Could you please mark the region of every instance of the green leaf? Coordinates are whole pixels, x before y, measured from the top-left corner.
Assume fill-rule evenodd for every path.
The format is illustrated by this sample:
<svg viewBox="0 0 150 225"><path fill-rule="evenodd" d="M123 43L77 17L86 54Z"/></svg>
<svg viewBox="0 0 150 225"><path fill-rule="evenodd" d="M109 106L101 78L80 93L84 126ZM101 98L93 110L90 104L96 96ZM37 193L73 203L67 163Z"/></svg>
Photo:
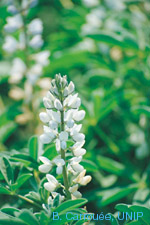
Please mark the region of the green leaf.
<svg viewBox="0 0 150 225"><path fill-rule="evenodd" d="M32 136L29 141L29 152L31 157L37 161L38 157L38 137L36 136Z"/></svg>
<svg viewBox="0 0 150 225"><path fill-rule="evenodd" d="M40 217L40 225L47 225L49 220L49 218L47 214L43 211L42 210Z"/></svg>
<svg viewBox="0 0 150 225"><path fill-rule="evenodd" d="M18 189L32 176L34 175L30 173L28 174L23 174L18 177L16 181L12 186L12 190L16 191Z"/></svg>
<svg viewBox="0 0 150 225"><path fill-rule="evenodd" d="M81 165L89 172L96 172L98 169L97 165L93 162L90 160L82 160Z"/></svg>
<svg viewBox="0 0 150 225"><path fill-rule="evenodd" d="M143 206L135 205L117 204L115 208L121 212L125 212L129 213L129 214L133 212L138 213L140 214L136 214L136 218L134 218L138 221L134 223L139 225L139 222L138 224L137 222L141 221L140 222L140 224L141 225L142 222L143 225L147 224L145 225L149 225L150 217L150 209ZM141 211L144 214L142 215L141 216ZM128 224L134 224L132 221L131 223ZM139 216L137 219L137 215Z"/></svg>
<svg viewBox="0 0 150 225"><path fill-rule="evenodd" d="M0 186L0 194L6 194L10 195L11 193L11 191L10 191L1 185Z"/></svg>
<svg viewBox="0 0 150 225"><path fill-rule="evenodd" d="M14 131L17 127L17 124L12 121L8 121L10 122L6 122L8 123L6 124L1 127L0 128L0 142L2 142L2 143L7 140L7 139Z"/></svg>
<svg viewBox="0 0 150 225"><path fill-rule="evenodd" d="M16 161L22 163L26 166L30 166L31 167L34 169L38 169L39 164L37 164L39 163L30 156L26 154L22 154L18 153L17 154L13 154L11 158L12 161Z"/></svg>
<svg viewBox="0 0 150 225"><path fill-rule="evenodd" d="M127 225L141 225L141 222L139 221L134 221L127 223ZM142 225L144 225L143 223Z"/></svg>
<svg viewBox="0 0 150 225"><path fill-rule="evenodd" d="M0 212L0 225L27 225L27 223L22 221L19 219L11 216L4 213Z"/></svg>
<svg viewBox="0 0 150 225"><path fill-rule="evenodd" d="M32 225L30 224L35 225L40 225L37 219L34 214L30 211L26 209L22 210L19 214L17 213L15 214L19 216L17 217L22 220L27 224Z"/></svg>
<svg viewBox="0 0 150 225"><path fill-rule="evenodd" d="M121 212L124 212L131 213L131 211L128 206L128 205L121 203L122 204L118 204L115 206L115 210L116 209Z"/></svg>
<svg viewBox="0 0 150 225"><path fill-rule="evenodd" d="M139 181L139 178L137 174L133 171L132 170L127 168L122 164L121 163L114 160L110 158L103 156L98 156L97 159L99 167L103 169L108 172L115 174L119 176L123 176L124 175L128 176L131 180L135 181Z"/></svg>
<svg viewBox="0 0 150 225"><path fill-rule="evenodd" d="M53 202L53 207L58 207L58 206L60 202L60 195L58 193Z"/></svg>
<svg viewBox="0 0 150 225"><path fill-rule="evenodd" d="M138 105L140 106L133 106L131 109L133 112L139 115L144 114L149 118L150 118L150 107L149 106L141 105L142 106Z"/></svg>
<svg viewBox="0 0 150 225"><path fill-rule="evenodd" d="M98 156L97 159L98 162L100 167L101 168L107 171L108 172L110 172L117 175L122 175L125 169L125 166L122 164L110 158L109 158L102 156Z"/></svg>
<svg viewBox="0 0 150 225"><path fill-rule="evenodd" d="M19 212L19 209L12 207L8 207L10 208L2 208L1 211L2 212L9 215L14 216L15 211L16 212Z"/></svg>
<svg viewBox="0 0 150 225"><path fill-rule="evenodd" d="M104 206L109 205L109 204L114 202L126 196L132 192L136 191L138 187L136 186L138 185L130 185L126 187L116 187L112 189L101 191L96 193L97 197L101 197L99 205L102 206Z"/></svg>
<svg viewBox="0 0 150 225"><path fill-rule="evenodd" d="M104 32L106 33L104 33L100 32L102 33L92 34L86 35L89 37L97 41L104 42L102 43L107 43L109 45L114 46L114 45L124 48L138 49L138 46L135 40L130 38L131 37L124 37L117 35L116 35L112 33L111 34L109 33Z"/></svg>
<svg viewBox="0 0 150 225"><path fill-rule="evenodd" d="M115 216L109 213L111 216L111 221L110 219L111 225L119 225L117 219L114 217Z"/></svg>
<svg viewBox="0 0 150 225"><path fill-rule="evenodd" d="M14 181L14 177L13 170L8 159L6 157L2 157L0 160L0 168L1 172L3 175L8 185L11 185Z"/></svg>
<svg viewBox="0 0 150 225"><path fill-rule="evenodd" d="M36 202L40 203L41 201L39 193L31 191L29 193L24 196Z"/></svg>
<svg viewBox="0 0 150 225"><path fill-rule="evenodd" d="M55 145L56 144L52 144L46 148L43 154L43 156L44 156L51 160L58 155L57 154L57 153Z"/></svg>
<svg viewBox="0 0 150 225"><path fill-rule="evenodd" d="M71 210L75 208L77 208L87 203L87 200L85 199L78 199L74 200L69 200L65 202L58 206L55 210L56 213L57 211L60 215L62 214L66 211Z"/></svg>
<svg viewBox="0 0 150 225"><path fill-rule="evenodd" d="M130 209L134 212L138 213L142 212L143 214L142 218L141 216L140 219L141 221L147 223L145 224L149 225L150 219L150 209L143 206L134 205L130 205L132 206L129 206L129 210Z"/></svg>

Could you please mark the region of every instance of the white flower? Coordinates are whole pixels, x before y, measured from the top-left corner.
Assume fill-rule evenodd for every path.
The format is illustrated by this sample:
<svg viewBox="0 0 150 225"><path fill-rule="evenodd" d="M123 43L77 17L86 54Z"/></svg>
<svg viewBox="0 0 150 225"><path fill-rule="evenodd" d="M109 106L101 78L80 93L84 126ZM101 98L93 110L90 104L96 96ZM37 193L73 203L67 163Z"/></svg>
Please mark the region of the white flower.
<svg viewBox="0 0 150 225"><path fill-rule="evenodd" d="M50 119L47 113L43 112L42 111L39 115L40 119L43 123L48 123Z"/></svg>
<svg viewBox="0 0 150 225"><path fill-rule="evenodd" d="M74 91L75 87L74 88L74 83L71 81L68 86L68 94L70 94Z"/></svg>
<svg viewBox="0 0 150 225"><path fill-rule="evenodd" d="M70 131L70 135L72 136L80 132L81 128L82 128L82 124L76 125L78 124L74 124L74 125Z"/></svg>
<svg viewBox="0 0 150 225"><path fill-rule="evenodd" d="M52 120L49 122L49 125L52 130L53 129L57 129L58 127L58 123Z"/></svg>
<svg viewBox="0 0 150 225"><path fill-rule="evenodd" d="M74 121L72 120L68 120L70 121L66 121L68 122L66 123L68 128L72 128L74 125Z"/></svg>
<svg viewBox="0 0 150 225"><path fill-rule="evenodd" d="M72 193L78 190L78 184L75 184L75 185L69 188L69 191Z"/></svg>
<svg viewBox="0 0 150 225"><path fill-rule="evenodd" d="M81 100L78 96L78 94L74 94L76 95L70 95L65 99L64 104L67 105L72 108L79 108L81 104Z"/></svg>
<svg viewBox="0 0 150 225"><path fill-rule="evenodd" d="M61 102L57 99L55 99L54 104L55 108L60 111L61 111L63 107L62 106Z"/></svg>
<svg viewBox="0 0 150 225"><path fill-rule="evenodd" d="M48 91L46 97L50 99L50 100L54 102L55 101L55 97L52 95L50 91Z"/></svg>
<svg viewBox="0 0 150 225"><path fill-rule="evenodd" d="M85 140L81 141L83 142L77 142L71 147L73 151L74 150L78 148L80 148L78 149L82 148L83 144L84 146Z"/></svg>
<svg viewBox="0 0 150 225"><path fill-rule="evenodd" d="M45 164L39 166L39 171L43 173L47 173L52 169L52 165L53 165L49 159L43 156L41 156L39 157L40 161L41 161Z"/></svg>
<svg viewBox="0 0 150 225"><path fill-rule="evenodd" d="M73 109L69 109L69 110L64 112L64 121L66 122L70 120L72 120L73 114L77 111Z"/></svg>
<svg viewBox="0 0 150 225"><path fill-rule="evenodd" d="M85 154L86 154L86 150L83 148L78 148L73 150L73 154L77 157L82 156Z"/></svg>
<svg viewBox="0 0 150 225"><path fill-rule="evenodd" d="M82 181L79 183L84 186L88 184L91 180L92 179L90 175L86 175L88 176L83 177Z"/></svg>
<svg viewBox="0 0 150 225"><path fill-rule="evenodd" d="M49 182L44 183L44 187L47 191L52 192L59 186L59 184L55 177L49 174L47 174L46 177L48 181Z"/></svg>
<svg viewBox="0 0 150 225"><path fill-rule="evenodd" d="M84 140L80 142L76 142L71 148L73 152L76 157L81 156L83 156L86 152L86 151L83 147L82 149L83 144L84 146L85 140Z"/></svg>
<svg viewBox="0 0 150 225"><path fill-rule="evenodd" d="M41 35L35 35L30 41L29 43L30 45L33 49L37 49L41 47L43 45L43 41Z"/></svg>
<svg viewBox="0 0 150 225"><path fill-rule="evenodd" d="M78 183L82 185L87 185L87 182L88 184L91 180L92 179L91 176L87 175L88 176L85 176L86 172L86 170L83 170L73 181L74 183Z"/></svg>
<svg viewBox="0 0 150 225"><path fill-rule="evenodd" d="M41 135L40 134L40 139L43 144L47 144L52 142L52 138L46 133L45 133Z"/></svg>
<svg viewBox="0 0 150 225"><path fill-rule="evenodd" d="M83 110L82 110L75 112L73 115L73 119L77 121L83 120L85 116L85 111Z"/></svg>
<svg viewBox="0 0 150 225"><path fill-rule="evenodd" d="M71 194L73 195L73 199L77 199L82 197L82 194L79 191L76 191ZM75 197L75 198L74 198Z"/></svg>
<svg viewBox="0 0 150 225"><path fill-rule="evenodd" d="M57 166L56 173L58 174L62 174L63 166L64 164L65 166L65 161L64 160L59 158L55 158L53 161Z"/></svg>
<svg viewBox="0 0 150 225"><path fill-rule="evenodd" d="M5 41L3 45L3 48L6 52L11 53L15 52L18 46L18 42L17 41L14 37L10 36L6 36Z"/></svg>
<svg viewBox="0 0 150 225"><path fill-rule="evenodd" d="M28 29L29 33L31 33L33 35L41 34L43 30L43 26L42 22L39 18L35 18L37 19L32 20L30 24L28 25Z"/></svg>
<svg viewBox="0 0 150 225"><path fill-rule="evenodd" d="M53 102L49 101L51 100L46 97L43 98L43 103L45 107L51 109L49 108L53 108L52 103Z"/></svg>
<svg viewBox="0 0 150 225"><path fill-rule="evenodd" d="M74 141L79 142L83 141L85 139L85 135L81 133L77 133L72 136Z"/></svg>
<svg viewBox="0 0 150 225"><path fill-rule="evenodd" d="M44 132L49 135L52 139L56 137L57 133L57 130L53 130L49 127L47 126L43 126L44 128Z"/></svg>
<svg viewBox="0 0 150 225"><path fill-rule="evenodd" d="M63 94L65 97L68 96L68 87L65 87Z"/></svg>
<svg viewBox="0 0 150 225"><path fill-rule="evenodd" d="M38 53L31 56L32 59L37 60L35 61L43 66L45 66L49 64L49 62L48 58L50 55L50 51L46 50L47 51L42 51Z"/></svg>
<svg viewBox="0 0 150 225"><path fill-rule="evenodd" d="M10 71L11 79L10 77L11 82L16 82L16 83L20 81L23 77L25 75L26 67L25 63L19 58L15 58L13 61L13 63L12 67Z"/></svg>
<svg viewBox="0 0 150 225"><path fill-rule="evenodd" d="M65 141L61 141L61 147L63 150L66 149L67 145Z"/></svg>
<svg viewBox="0 0 150 225"><path fill-rule="evenodd" d="M76 199L77 198L81 198L82 196L80 192L76 190L78 190L78 184L75 184L75 185L69 188L69 191L71 192L73 200L75 196Z"/></svg>
<svg viewBox="0 0 150 225"><path fill-rule="evenodd" d="M52 119L58 123L62 122L61 121L60 112L58 112L60 111L56 112L52 110L51 109L51 113L49 109L49 111L51 115Z"/></svg>
<svg viewBox="0 0 150 225"><path fill-rule="evenodd" d="M9 5L7 8L7 11L14 15L18 13L18 12L17 8L13 5Z"/></svg>
<svg viewBox="0 0 150 225"><path fill-rule="evenodd" d="M31 8L36 6L38 2L38 0L22 0L21 4L22 3L21 5L22 9L22 10L26 10L26 12L28 8Z"/></svg>
<svg viewBox="0 0 150 225"><path fill-rule="evenodd" d="M78 157L74 157L69 160L70 162L70 164L75 172L80 172L84 170L83 166L78 163L82 160L82 157L80 156Z"/></svg>
<svg viewBox="0 0 150 225"><path fill-rule="evenodd" d="M66 131L62 131L59 135L60 142L61 141L67 141L68 139L68 133Z"/></svg>
<svg viewBox="0 0 150 225"><path fill-rule="evenodd" d="M7 23L4 27L5 31L9 33L11 33L22 27L23 25L22 19L20 15L18 14L12 17L9 17L5 20L7 20Z"/></svg>

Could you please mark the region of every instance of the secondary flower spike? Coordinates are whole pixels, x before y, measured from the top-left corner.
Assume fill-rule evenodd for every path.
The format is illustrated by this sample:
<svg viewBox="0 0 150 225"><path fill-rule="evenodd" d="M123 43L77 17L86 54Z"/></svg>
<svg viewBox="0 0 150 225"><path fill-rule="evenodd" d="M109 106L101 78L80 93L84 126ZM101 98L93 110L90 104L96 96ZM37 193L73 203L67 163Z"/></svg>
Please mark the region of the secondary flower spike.
<svg viewBox="0 0 150 225"><path fill-rule="evenodd" d="M72 199L79 198L82 196L78 189L81 185L87 185L91 180L91 176L85 176L86 172L84 168L80 163L82 162L82 158L86 151L83 147L85 140L85 135L81 132L82 124L78 123L85 118L85 110L79 110L81 103L81 99L77 96L79 95L74 93L75 89L75 86L72 81L68 83L66 75L64 76L57 74L51 82L51 86L49 91L43 99L43 103L46 109L46 112L41 112L39 116L42 122L45 124L43 128L44 132L40 137L40 139L43 144L47 144L54 143L57 153L57 155L50 160L42 155L39 159L43 164L39 166L39 170L43 173L47 173L46 177L48 182L44 184L45 189L49 191L52 196L52 192L61 187L66 196L66 199ZM63 179L63 185L55 178L48 173L52 172L54 167L57 175L62 175Z"/></svg>

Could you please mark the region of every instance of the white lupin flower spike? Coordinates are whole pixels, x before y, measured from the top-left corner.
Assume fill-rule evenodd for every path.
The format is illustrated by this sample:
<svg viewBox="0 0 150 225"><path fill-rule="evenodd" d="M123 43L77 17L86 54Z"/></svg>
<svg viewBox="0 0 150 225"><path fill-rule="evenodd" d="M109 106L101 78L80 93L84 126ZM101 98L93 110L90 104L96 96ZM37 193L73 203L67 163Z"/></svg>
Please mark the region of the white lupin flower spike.
<svg viewBox="0 0 150 225"><path fill-rule="evenodd" d="M52 193L59 186L64 189L64 192L66 196L66 199L71 199L81 198L81 194L77 189L82 185L86 185L91 180L91 176L85 176L86 171L80 163L82 160L82 156L87 152L83 147L85 140L85 135L80 132L82 125L77 123L85 117L85 110L79 110L81 100L78 95L73 93L75 89L73 82L70 82L68 86L68 84L66 75L62 77L58 73L51 82L50 90L44 98L43 101L46 108L46 113L40 113L40 117L41 121L47 125L44 128L44 133L39 137L44 144L54 142L58 155L51 161L47 160L43 160L44 165L42 165L38 168L42 171L49 171L50 163L56 165L56 174L61 175L62 173L64 183L60 185L59 183L52 175L48 174L46 176L48 180L44 185L45 189ZM66 153L70 152L71 158L67 159ZM49 201L53 201L51 197ZM70 179L71 175L73 178Z"/></svg>

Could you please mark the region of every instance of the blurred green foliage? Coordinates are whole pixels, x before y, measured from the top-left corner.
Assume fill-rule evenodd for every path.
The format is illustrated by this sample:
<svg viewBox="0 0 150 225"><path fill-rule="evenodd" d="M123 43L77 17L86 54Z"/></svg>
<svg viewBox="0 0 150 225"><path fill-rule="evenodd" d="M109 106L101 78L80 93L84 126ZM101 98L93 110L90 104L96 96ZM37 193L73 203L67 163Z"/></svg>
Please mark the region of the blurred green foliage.
<svg viewBox="0 0 150 225"><path fill-rule="evenodd" d="M9 83L9 71L11 62L11 58L6 55L0 47L0 128L0 145L1 155L7 156L1 164L1 170L0 179L2 183L6 182L9 186L9 181L13 179L11 172L7 178L7 172L3 170L3 164L8 163L8 157L13 163L16 183L12 183L12 191L18 190L23 183L25 184L24 188L19 190L18 194L26 194L34 187L35 193L37 190L37 183L35 182L38 164L37 159L37 154L30 146L35 140L30 140L29 147L30 151L27 150L27 143L30 137L34 134L39 135L43 126L39 120L38 115L43 106L42 102L43 90L46 86L47 80L53 78L56 73L67 74L70 80L74 82L82 100L82 106L86 112L86 118L83 126L86 137L86 145L87 153L85 157L84 167L92 174L93 179L86 189L82 188L83 196L88 199L89 203L87 206L88 212L101 213L114 213L116 204L121 203L142 205L142 207L150 207L150 126L150 38L150 5L149 1L139 0L126 0L122 1L116 0L102 0L94 6L89 7L87 3L91 1L69 0L40 0L39 4L30 11L27 19L30 20L36 17L41 18L44 24L44 32L43 37L45 42L44 49L50 50L51 54L50 59L50 63L45 69L43 75L33 88L33 94L30 102L25 98L19 96L20 92L13 92L17 87ZM1 2L0 15L0 28L2 32L0 39L0 46L2 46L4 34L3 29L8 13L5 6ZM8 206L8 202L15 207L30 207L20 200L16 203L10 195L8 198L2 197L0 202L1 206ZM6 190L1 187L0 193L7 194L11 190ZM22 184L18 186L17 181L21 176ZM31 177L30 170L35 170L34 177ZM142 224L149 224L150 219L146 219ZM116 209L122 211L122 206L118 205ZM23 83L18 86L23 91ZM134 211L136 209L131 207L129 209ZM141 224L137 222L129 224ZM20 175L18 169L21 168Z"/></svg>

